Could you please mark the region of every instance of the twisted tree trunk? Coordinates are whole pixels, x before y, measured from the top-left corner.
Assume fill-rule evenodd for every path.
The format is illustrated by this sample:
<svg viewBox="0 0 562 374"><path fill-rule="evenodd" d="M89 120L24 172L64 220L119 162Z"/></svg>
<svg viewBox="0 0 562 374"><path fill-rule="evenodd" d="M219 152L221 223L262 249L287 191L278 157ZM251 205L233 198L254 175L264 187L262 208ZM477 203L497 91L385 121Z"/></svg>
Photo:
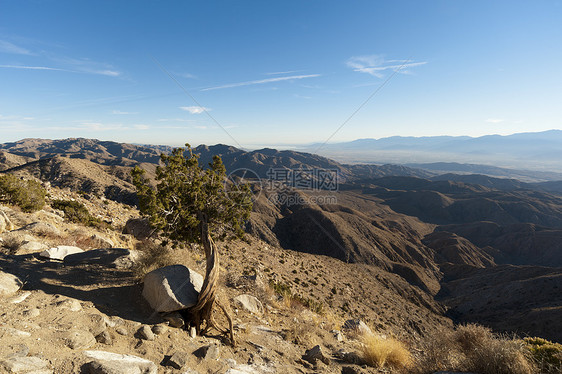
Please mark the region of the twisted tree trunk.
<svg viewBox="0 0 562 374"><path fill-rule="evenodd" d="M202 288L199 294L198 301L196 305L189 309L191 315L198 335L201 334L201 326L204 321L206 324L203 334L212 327L223 333L229 333L232 345L235 344L232 325L232 320L225 307L219 303L218 304L225 315L229 323L229 331L218 327L212 317L212 311L215 303L218 286L220 264L219 263L219 254L217 248L208 231L208 224L205 219L201 219L201 236L206 258L206 272Z"/></svg>

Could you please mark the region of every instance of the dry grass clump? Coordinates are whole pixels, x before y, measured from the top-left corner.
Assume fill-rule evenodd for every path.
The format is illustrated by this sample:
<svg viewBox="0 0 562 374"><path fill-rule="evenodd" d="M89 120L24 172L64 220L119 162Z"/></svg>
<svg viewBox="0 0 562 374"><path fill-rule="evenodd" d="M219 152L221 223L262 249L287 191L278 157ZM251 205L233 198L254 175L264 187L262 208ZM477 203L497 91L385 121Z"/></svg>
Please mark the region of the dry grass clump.
<svg viewBox="0 0 562 374"><path fill-rule="evenodd" d="M145 275L154 270L165 266L177 264L177 260L170 249L160 244L150 240L145 240L137 243L135 248L139 253L139 257L132 269L135 277L138 279L143 279Z"/></svg>
<svg viewBox="0 0 562 374"><path fill-rule="evenodd" d="M4 235L3 239L0 243L0 246L4 249L1 253L13 254L17 251L22 244L23 240L19 237L15 235Z"/></svg>
<svg viewBox="0 0 562 374"><path fill-rule="evenodd" d="M315 334L315 328L314 324L310 323L300 323L291 324L291 328L283 329L282 335L285 340L297 344L302 345L307 347L312 345L317 344L317 338Z"/></svg>
<svg viewBox="0 0 562 374"><path fill-rule="evenodd" d="M382 368L387 367L399 370L410 368L414 362L410 353L403 343L393 338L385 338L381 336L370 334L364 334L361 339L362 345L361 347L363 358L368 365L378 368Z"/></svg>
<svg viewBox="0 0 562 374"><path fill-rule="evenodd" d="M440 330L425 340L418 366L421 373L431 373L437 371L459 371L476 372L482 374L532 374L537 372L535 365L523 341L494 334L488 328L475 324L459 325L455 330Z"/></svg>

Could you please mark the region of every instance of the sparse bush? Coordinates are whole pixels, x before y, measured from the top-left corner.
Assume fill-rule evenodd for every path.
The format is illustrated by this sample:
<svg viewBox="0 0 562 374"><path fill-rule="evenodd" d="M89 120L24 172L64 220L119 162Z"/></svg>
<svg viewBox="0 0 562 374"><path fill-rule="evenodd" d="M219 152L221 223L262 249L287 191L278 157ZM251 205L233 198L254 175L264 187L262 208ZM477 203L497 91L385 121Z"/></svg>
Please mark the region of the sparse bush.
<svg viewBox="0 0 562 374"><path fill-rule="evenodd" d="M17 206L24 212L33 212L42 209L45 204L46 191L38 182L31 180L24 180L10 174L0 175L0 202Z"/></svg>
<svg viewBox="0 0 562 374"><path fill-rule="evenodd" d="M137 279L142 279L147 274L153 270L170 265L176 264L177 262L168 248L162 245L149 240L138 242L135 248L140 253L139 259L135 263L132 270Z"/></svg>
<svg viewBox="0 0 562 374"><path fill-rule="evenodd" d="M407 369L411 367L414 362L410 353L403 343L393 338L383 338L383 337L371 334L364 334L361 339L362 343L362 347L363 358L368 365L381 369L382 368L387 367L400 370L401 369Z"/></svg>
<svg viewBox="0 0 562 374"><path fill-rule="evenodd" d="M67 200L53 200L50 205L55 209L63 211L67 220L71 222L86 225L84 226L100 227L104 226L104 222L99 219L92 216L86 207L81 203L77 201Z"/></svg>
<svg viewBox="0 0 562 374"><path fill-rule="evenodd" d="M285 340L293 343L302 345L309 346L315 343L314 338L314 325L310 323L297 323L292 325L290 329L283 330L282 335Z"/></svg>
<svg viewBox="0 0 562 374"><path fill-rule="evenodd" d="M524 339L524 341L530 351L532 356L540 369L541 373L562 373L562 344L550 342L548 340L536 337L529 337Z"/></svg>
<svg viewBox="0 0 562 374"><path fill-rule="evenodd" d="M318 314L324 314L324 307L323 303L309 298L306 298L296 294L293 294L290 286L286 284L279 282L270 282L270 287L282 300L284 305L288 308L306 308Z"/></svg>
<svg viewBox="0 0 562 374"><path fill-rule="evenodd" d="M423 354L418 364L420 373L431 373L437 371L459 371L476 372L482 374L532 374L537 372L529 351L524 345L523 341L493 334L490 329L476 324L459 325L455 330L447 330L443 329L426 338L423 348Z"/></svg>

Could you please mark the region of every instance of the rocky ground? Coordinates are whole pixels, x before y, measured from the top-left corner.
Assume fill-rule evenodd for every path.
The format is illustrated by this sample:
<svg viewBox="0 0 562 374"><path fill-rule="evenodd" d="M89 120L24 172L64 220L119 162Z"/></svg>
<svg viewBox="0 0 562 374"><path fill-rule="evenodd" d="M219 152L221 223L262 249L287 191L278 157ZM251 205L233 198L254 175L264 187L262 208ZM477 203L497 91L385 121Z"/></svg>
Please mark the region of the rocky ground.
<svg viewBox="0 0 562 374"><path fill-rule="evenodd" d="M237 345L232 346L226 337L215 331L205 336L192 336L190 331L178 327L178 321L155 312L142 297L142 283L139 279L139 267L135 265L149 245L122 231L127 219L138 217L138 212L123 205L95 197L79 195L72 192L50 188L50 198L77 200L85 204L93 215L112 224L112 228L100 229L88 228L66 222L61 212L48 208L32 214L21 213L17 208L1 206L2 226L0 245L0 372L25 373L292 373L365 373L378 371L363 364L360 353L357 327L344 329L346 319L362 318L379 334L389 334L414 340L426 331L451 323L441 315L440 306L398 277L372 267L349 264L331 258L300 253L273 247L253 238L246 242L221 243L223 284L219 298L232 312ZM180 249L159 259L163 262L183 264L204 274L204 258L196 246ZM274 283L288 292L283 298L269 285ZM226 327L226 320L217 312L218 323ZM402 293L403 304L396 302L397 290Z"/></svg>

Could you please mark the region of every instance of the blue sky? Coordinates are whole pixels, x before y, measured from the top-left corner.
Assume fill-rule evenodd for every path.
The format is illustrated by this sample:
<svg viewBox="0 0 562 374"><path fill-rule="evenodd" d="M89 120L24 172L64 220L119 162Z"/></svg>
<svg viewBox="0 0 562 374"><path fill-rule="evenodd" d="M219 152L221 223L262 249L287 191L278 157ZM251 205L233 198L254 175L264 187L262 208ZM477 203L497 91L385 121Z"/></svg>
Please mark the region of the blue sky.
<svg viewBox="0 0 562 374"><path fill-rule="evenodd" d="M562 128L562 2L556 1L144 1L0 1L0 143L30 137L54 138L85 137L126 142L176 145L225 143L249 148L265 145L290 145L329 141L346 141L365 137L506 134Z"/></svg>

